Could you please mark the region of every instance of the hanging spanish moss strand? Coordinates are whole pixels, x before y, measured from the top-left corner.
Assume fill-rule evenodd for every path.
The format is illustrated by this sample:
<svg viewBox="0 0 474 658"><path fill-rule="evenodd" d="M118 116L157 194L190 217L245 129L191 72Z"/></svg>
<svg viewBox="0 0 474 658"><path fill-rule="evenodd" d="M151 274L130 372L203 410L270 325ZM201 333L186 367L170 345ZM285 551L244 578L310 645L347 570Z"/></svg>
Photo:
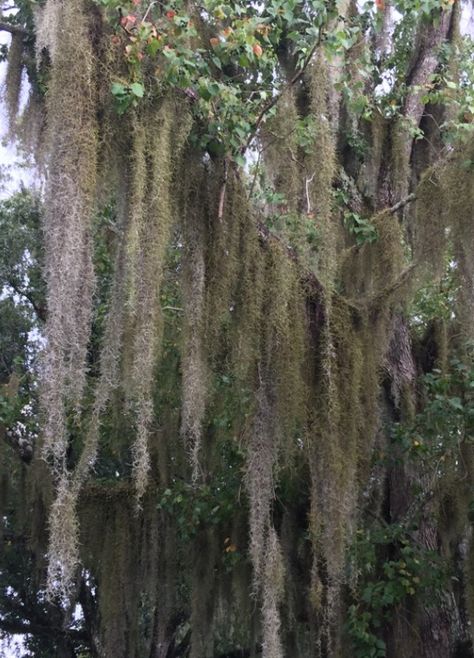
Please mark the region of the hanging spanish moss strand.
<svg viewBox="0 0 474 658"><path fill-rule="evenodd" d="M181 432L190 455L193 481L197 482L200 472L200 457L203 423L206 406L206 394L208 383L207 367L203 337L204 329L205 277L205 255L206 231L205 220L206 200L204 195L206 191L206 170L201 166L202 175L195 178L187 195L184 213L184 230L183 299L184 316L182 371L182 407Z"/></svg>
<svg viewBox="0 0 474 658"><path fill-rule="evenodd" d="M262 658L283 658L285 655L281 639L281 620L279 608L284 594L284 583L285 575L281 547L275 528L269 527L265 549L265 562L262 601L262 643L263 647Z"/></svg>
<svg viewBox="0 0 474 658"><path fill-rule="evenodd" d="M54 65L59 44L59 31L63 0L46 0L45 4L35 6L34 11L34 17L36 28L35 41L37 64L40 66L42 58L46 51Z"/></svg>
<svg viewBox="0 0 474 658"><path fill-rule="evenodd" d="M112 394L120 385L120 363L122 351L126 292L124 284L126 265L126 247L124 238L128 219L126 203L124 208L119 208L118 215L120 219L118 229L120 242L118 246L110 295L110 302L105 324L105 329L100 353L99 376L94 393L94 401L80 458L73 475L75 490L79 493L80 489L93 467L97 459L100 429L101 417L110 401Z"/></svg>
<svg viewBox="0 0 474 658"><path fill-rule="evenodd" d="M85 386L87 349L90 332L94 272L92 263L91 226L95 195L97 130L95 114L95 86L93 53L88 31L88 18L81 1L58 4L57 13L61 26L56 35L55 54L47 100L48 118L48 175L44 224L45 246L45 276L47 283L48 314L46 328L46 345L42 368L42 405L45 416L43 447L45 457L51 460L57 483L57 495L51 511L48 583L48 594L52 597L58 595L64 600L69 596L78 562L78 528L75 510L77 492L72 489L66 462L68 439L66 420L68 410L79 411Z"/></svg>
<svg viewBox="0 0 474 658"><path fill-rule="evenodd" d="M172 190L173 166L179 159L190 128L189 120L184 115L177 131L175 127L177 105L171 97L163 101L159 111L147 120L147 138L146 151L149 164L147 186L146 207L138 233L139 255L136 300L133 306L133 333L130 398L135 418L136 437L132 448L133 460L133 476L137 493L137 500L141 499L146 489L150 467L148 440L154 415L153 406L153 394L155 367L159 358L162 332L161 287L166 251L170 239L174 207Z"/></svg>
<svg viewBox="0 0 474 658"><path fill-rule="evenodd" d="M48 290L48 319L46 329L47 343L43 368L43 407L45 411L44 450L58 465L59 470L63 469L66 447L65 418L66 406L76 407L80 404L85 383L87 346L90 332L91 309L94 280L90 239L91 221L94 205L96 169L96 150L95 95L93 54L88 32L88 21L80 0L60 5L62 31L58 35L57 51L48 92L48 124L49 157L44 229L46 249L45 262L45 274ZM81 58L77 58L77 47L81 52Z"/></svg>
<svg viewBox="0 0 474 658"><path fill-rule="evenodd" d="M65 472L59 478L49 516L49 535L47 585L47 596L52 600L58 600L65 604L69 603L74 591L78 567L80 563L79 554L79 526L77 516L77 490L71 484L69 476Z"/></svg>
<svg viewBox="0 0 474 658"><path fill-rule="evenodd" d="M153 387L155 367L161 342L162 320L160 304L160 296L164 257L170 231L171 213L170 187L171 179L171 123L170 108L166 107L166 112L162 107L162 117L147 134L146 152L152 163L148 175L147 205L141 220L138 237L139 253L136 299L133 308L133 313L135 322L133 342L131 380L136 434L132 449L133 463L133 474L138 500L142 498L146 489L150 467L148 440L153 418Z"/></svg>
<svg viewBox="0 0 474 658"><path fill-rule="evenodd" d="M256 409L249 442L245 475L245 482L249 499L249 527L250 531L249 544L249 551L252 563L254 575L254 594L258 595L264 581L265 565L265 547L270 520L272 502L274 495L274 477L273 470L276 464L277 457L275 445L275 435L276 431L274 415L272 409L271 393L269 389L269 383L262 377L256 396Z"/></svg>

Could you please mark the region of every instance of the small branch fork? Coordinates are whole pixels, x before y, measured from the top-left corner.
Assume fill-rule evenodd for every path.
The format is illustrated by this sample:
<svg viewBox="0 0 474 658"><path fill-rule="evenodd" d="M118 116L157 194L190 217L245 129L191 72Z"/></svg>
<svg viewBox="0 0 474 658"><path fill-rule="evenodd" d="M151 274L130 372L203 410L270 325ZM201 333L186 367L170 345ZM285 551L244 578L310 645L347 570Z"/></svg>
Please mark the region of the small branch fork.
<svg viewBox="0 0 474 658"><path fill-rule="evenodd" d="M14 35L28 36L31 34L23 26L17 25L4 21L0 21L0 31L4 31Z"/></svg>
<svg viewBox="0 0 474 658"><path fill-rule="evenodd" d="M301 79L310 63L317 49L321 42L321 31L319 37L312 47L303 65L290 80L283 91L273 97L262 109L256 119L253 129L241 151L244 155L251 144L259 127L266 115L278 102L286 90L292 87Z"/></svg>

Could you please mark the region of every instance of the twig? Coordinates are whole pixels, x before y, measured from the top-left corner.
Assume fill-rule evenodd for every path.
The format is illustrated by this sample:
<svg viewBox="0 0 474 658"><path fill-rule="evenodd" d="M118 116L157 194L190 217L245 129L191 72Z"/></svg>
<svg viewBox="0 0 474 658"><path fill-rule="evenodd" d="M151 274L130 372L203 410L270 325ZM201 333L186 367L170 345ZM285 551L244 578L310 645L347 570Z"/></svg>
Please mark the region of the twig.
<svg viewBox="0 0 474 658"><path fill-rule="evenodd" d="M157 0L153 0L148 7L142 19L142 22L145 22L148 15L153 5L157 4Z"/></svg>
<svg viewBox="0 0 474 658"><path fill-rule="evenodd" d="M316 172L314 172L312 176L310 178L306 178L305 185L306 194L307 206L307 214L309 215L311 212L311 205L309 193L309 185L313 180Z"/></svg>
<svg viewBox="0 0 474 658"><path fill-rule="evenodd" d="M411 202L415 200L416 200L416 195L412 192L409 196L404 199L400 201L390 208L389 207L389 212L393 214L406 205Z"/></svg>
<svg viewBox="0 0 474 658"><path fill-rule="evenodd" d="M227 157L224 161L224 175L219 197L218 213L218 217L219 223L223 221L225 201L227 183L228 175L228 162Z"/></svg>
<svg viewBox="0 0 474 658"><path fill-rule="evenodd" d="M254 167L254 173L249 191L248 196L248 201L252 198L256 182L257 177L259 170L259 166L262 152L263 151L259 150L257 160Z"/></svg>

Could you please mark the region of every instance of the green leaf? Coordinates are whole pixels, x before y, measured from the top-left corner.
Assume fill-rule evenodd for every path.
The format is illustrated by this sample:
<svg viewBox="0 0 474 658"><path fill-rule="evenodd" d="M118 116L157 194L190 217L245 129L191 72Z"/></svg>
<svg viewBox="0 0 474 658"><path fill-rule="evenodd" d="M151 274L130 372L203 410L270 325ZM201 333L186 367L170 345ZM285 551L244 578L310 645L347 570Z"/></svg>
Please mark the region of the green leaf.
<svg viewBox="0 0 474 658"><path fill-rule="evenodd" d="M123 96L127 94L127 90L125 86L123 84L119 83L113 83L111 87L111 91L114 96Z"/></svg>
<svg viewBox="0 0 474 658"><path fill-rule="evenodd" d="M130 84L130 89L133 95L137 97L138 98L143 98L145 90L143 84L137 82Z"/></svg>
<svg viewBox="0 0 474 658"><path fill-rule="evenodd" d="M234 154L234 160L239 166L244 167L246 162L245 157L240 154L236 154L235 156Z"/></svg>

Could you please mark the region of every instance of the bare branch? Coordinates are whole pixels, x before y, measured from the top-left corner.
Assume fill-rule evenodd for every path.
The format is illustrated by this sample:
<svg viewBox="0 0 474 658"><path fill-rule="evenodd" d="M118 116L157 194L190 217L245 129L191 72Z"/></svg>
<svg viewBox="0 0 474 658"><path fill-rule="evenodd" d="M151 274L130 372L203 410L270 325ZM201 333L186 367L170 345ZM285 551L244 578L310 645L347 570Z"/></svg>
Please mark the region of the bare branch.
<svg viewBox="0 0 474 658"><path fill-rule="evenodd" d="M0 21L0 31L5 31L13 35L17 35L30 36L30 34L27 29L19 25L14 24L4 21Z"/></svg>
<svg viewBox="0 0 474 658"><path fill-rule="evenodd" d="M416 194L412 193L409 195L404 199L403 199L389 208L389 212L393 214L406 205L411 202L415 200L416 200Z"/></svg>
<svg viewBox="0 0 474 658"><path fill-rule="evenodd" d="M30 292L19 287L15 282L15 281L9 278L7 281L8 286L19 296L23 297L29 302L32 307L38 318L41 322L45 322L47 315L45 307L38 304Z"/></svg>

